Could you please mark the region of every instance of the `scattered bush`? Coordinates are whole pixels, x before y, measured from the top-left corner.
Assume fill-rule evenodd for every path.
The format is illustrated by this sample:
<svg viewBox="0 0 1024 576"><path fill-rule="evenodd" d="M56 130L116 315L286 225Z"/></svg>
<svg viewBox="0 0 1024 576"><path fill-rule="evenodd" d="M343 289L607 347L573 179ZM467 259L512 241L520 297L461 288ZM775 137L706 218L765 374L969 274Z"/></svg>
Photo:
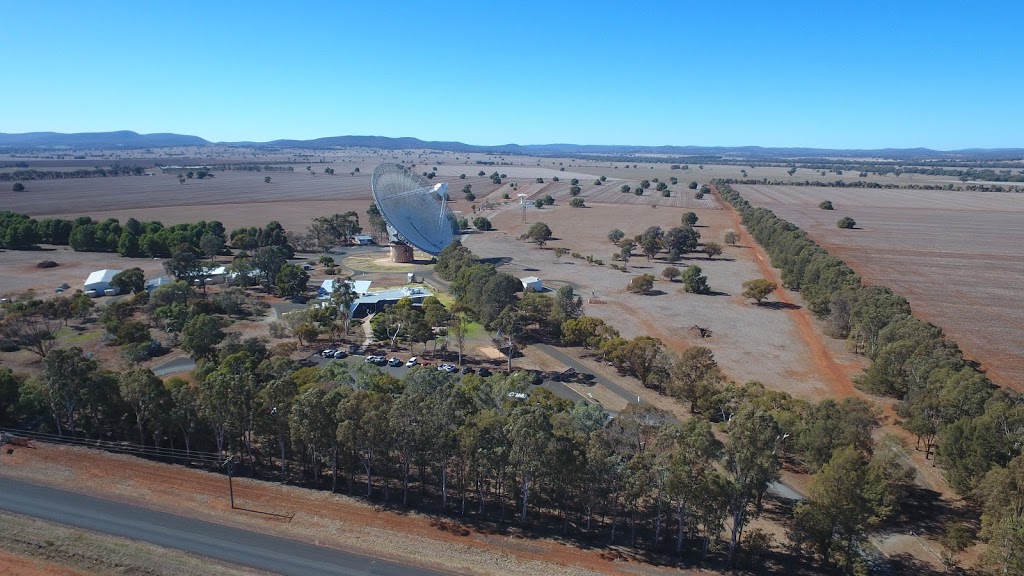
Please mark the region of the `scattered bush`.
<svg viewBox="0 0 1024 576"><path fill-rule="evenodd" d="M51 260L44 260L46 261L39 262L36 266L36 268L40 268L44 269L49 268L53 268L58 266L58 263Z"/></svg>
<svg viewBox="0 0 1024 576"><path fill-rule="evenodd" d="M492 230L492 225L487 217L479 216L473 219L473 226L477 229L481 231L488 231Z"/></svg>
<svg viewBox="0 0 1024 576"><path fill-rule="evenodd" d="M640 294L644 294L648 293L653 289L655 277L649 274L642 274L631 279L627 287L630 292Z"/></svg>
<svg viewBox="0 0 1024 576"><path fill-rule="evenodd" d="M572 199L570 202L570 206L573 207L579 208L581 207L585 207L584 199L582 198L577 197Z"/></svg>
<svg viewBox="0 0 1024 576"><path fill-rule="evenodd" d="M664 269L661 274L663 277L671 282L673 282L681 276L681 271L677 268L673 266L669 266Z"/></svg>
<svg viewBox="0 0 1024 576"><path fill-rule="evenodd" d="M826 210L832 210L834 209L833 205L831 201L825 200L820 203L818 207L821 209Z"/></svg>
<svg viewBox="0 0 1024 576"><path fill-rule="evenodd" d="M852 229L856 226L856 222L852 218L848 217L844 217L837 222L837 226L842 229Z"/></svg>
<svg viewBox="0 0 1024 576"><path fill-rule="evenodd" d="M25 188L24 184L20 182L16 182L12 187L12 191L15 192L21 192L25 190Z"/></svg>

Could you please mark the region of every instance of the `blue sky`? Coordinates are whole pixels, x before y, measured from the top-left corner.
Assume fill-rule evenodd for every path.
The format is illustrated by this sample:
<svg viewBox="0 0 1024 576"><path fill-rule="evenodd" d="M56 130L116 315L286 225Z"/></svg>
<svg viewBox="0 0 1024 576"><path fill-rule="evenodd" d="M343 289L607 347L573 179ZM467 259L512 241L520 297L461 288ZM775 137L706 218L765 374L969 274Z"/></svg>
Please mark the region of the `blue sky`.
<svg viewBox="0 0 1024 576"><path fill-rule="evenodd" d="M482 144L541 143L805 146L841 148L924 147L951 149L978 147L1024 147L1024 44L1021 39L1023 9L1015 2L647 2L314 2L40 2L4 2L1 41L5 87L0 93L0 132L128 130L193 134L215 141L302 139L346 134L404 136Z"/></svg>

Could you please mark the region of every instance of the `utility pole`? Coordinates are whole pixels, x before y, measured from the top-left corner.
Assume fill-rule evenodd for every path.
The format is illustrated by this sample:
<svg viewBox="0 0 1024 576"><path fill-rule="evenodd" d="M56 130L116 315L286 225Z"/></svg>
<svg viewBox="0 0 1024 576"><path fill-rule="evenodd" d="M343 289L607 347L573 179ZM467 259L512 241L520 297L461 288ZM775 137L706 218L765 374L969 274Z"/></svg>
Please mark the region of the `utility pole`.
<svg viewBox="0 0 1024 576"><path fill-rule="evenodd" d="M227 459L223 464L227 468L229 484L229 493L231 509L235 509L233 494L233 467L234 465L233 456Z"/></svg>

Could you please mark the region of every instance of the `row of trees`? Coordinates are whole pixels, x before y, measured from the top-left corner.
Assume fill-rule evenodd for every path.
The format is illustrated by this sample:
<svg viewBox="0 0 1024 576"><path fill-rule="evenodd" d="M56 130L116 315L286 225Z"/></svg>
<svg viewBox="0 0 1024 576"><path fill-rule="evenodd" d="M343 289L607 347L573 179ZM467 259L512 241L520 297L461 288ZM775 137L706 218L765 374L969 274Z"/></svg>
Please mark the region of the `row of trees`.
<svg viewBox="0 0 1024 576"><path fill-rule="evenodd" d="M771 211L752 206L727 184L718 183L720 194L738 210L746 227L771 256L772 264L781 269L785 285L800 291L812 311L825 320L830 336L847 339L852 350L869 358L872 362L856 382L862 389L898 399L897 411L904 427L915 435L928 456L936 449L936 462L942 466L951 485L962 494L969 495L990 474L1005 474L1006 467L1020 457L1024 442L1024 395L995 387L974 362L966 359L955 343L947 339L940 328L913 317L908 301L885 287L864 285L852 269L809 239L800 228L775 216ZM1017 529L1024 529L1018 513Z"/></svg>
<svg viewBox="0 0 1024 576"><path fill-rule="evenodd" d="M98 167L94 169L58 170L53 171L32 169L17 170L10 172L0 172L0 182L64 179L79 178L107 177L126 176L140 176L145 174L145 169L140 166L127 166L116 164L107 168Z"/></svg>
<svg viewBox="0 0 1024 576"><path fill-rule="evenodd" d="M123 225L115 218L96 222L86 215L73 220L59 219L45 219L38 221L25 215L6 211L0 213L0 247L11 249L31 249L42 243L56 245L68 245L76 251L116 252L126 257L169 257L174 250L183 245L211 257L222 252L226 242L225 228L219 221L203 221L166 227L158 221L142 222L130 217Z"/></svg>

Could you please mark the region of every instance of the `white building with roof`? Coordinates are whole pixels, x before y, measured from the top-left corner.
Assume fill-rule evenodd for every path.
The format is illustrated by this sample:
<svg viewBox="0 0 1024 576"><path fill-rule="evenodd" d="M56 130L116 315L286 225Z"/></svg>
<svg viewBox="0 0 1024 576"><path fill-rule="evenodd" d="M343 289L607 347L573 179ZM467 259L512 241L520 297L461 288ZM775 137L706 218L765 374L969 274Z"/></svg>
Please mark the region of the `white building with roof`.
<svg viewBox="0 0 1024 576"><path fill-rule="evenodd" d="M353 302L350 311L350 316L356 318L379 312L388 306L395 304L404 298L410 299L414 305L419 305L427 298L434 295L428 290L416 287L405 287L394 289L365 294Z"/></svg>
<svg viewBox="0 0 1024 576"><path fill-rule="evenodd" d="M542 281L538 277L532 276L520 278L524 290L532 289L536 292L540 292L544 291L544 287Z"/></svg>
<svg viewBox="0 0 1024 576"><path fill-rule="evenodd" d="M117 294L117 289L113 287L110 283L114 276L122 270L110 269L103 269L91 272L83 284L83 289L86 294L92 296L101 296L106 295L108 290L114 290Z"/></svg>
<svg viewBox="0 0 1024 576"><path fill-rule="evenodd" d="M145 288L147 292L151 292L157 288L164 285L168 284L173 283L172 279L166 276L162 276L150 279L145 281Z"/></svg>
<svg viewBox="0 0 1024 576"><path fill-rule="evenodd" d="M354 281L348 280L344 282L349 284L357 297L361 297L369 291L372 281L366 280L358 280ZM318 297L326 299L330 297L334 290L334 283L342 281L338 279L326 279L322 284L318 290Z"/></svg>

